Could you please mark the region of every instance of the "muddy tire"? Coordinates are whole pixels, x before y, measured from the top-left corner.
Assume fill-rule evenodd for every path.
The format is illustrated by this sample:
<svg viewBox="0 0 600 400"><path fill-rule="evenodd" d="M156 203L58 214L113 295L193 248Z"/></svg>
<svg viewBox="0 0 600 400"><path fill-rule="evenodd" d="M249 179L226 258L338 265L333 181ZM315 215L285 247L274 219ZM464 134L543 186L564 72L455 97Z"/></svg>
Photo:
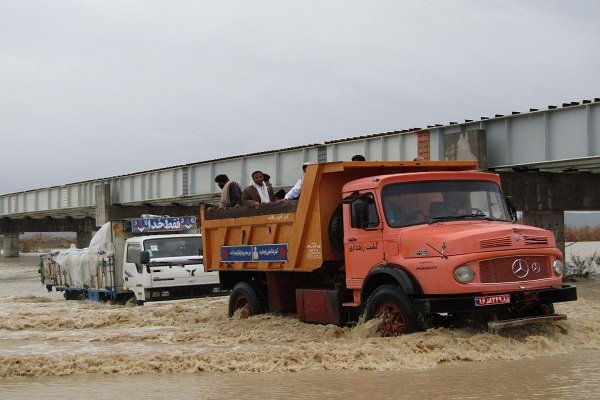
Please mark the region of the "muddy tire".
<svg viewBox="0 0 600 400"><path fill-rule="evenodd" d="M245 282L239 282L234 287L230 295L229 302L229 317L232 318L237 311L240 310L240 318L245 319L255 315L261 314L265 312L265 310L256 289L249 283Z"/></svg>
<svg viewBox="0 0 600 400"><path fill-rule="evenodd" d="M268 294L266 283L262 281L255 280L250 283L256 294L263 311L261 312L266 313L269 311Z"/></svg>
<svg viewBox="0 0 600 400"><path fill-rule="evenodd" d="M530 308L518 314L516 317L531 317L555 314L555 309L553 303L539 303L534 305Z"/></svg>
<svg viewBox="0 0 600 400"><path fill-rule="evenodd" d="M422 329L418 319L418 315L409 299L399 287L394 285L382 285L375 290L368 299L365 308L365 319L370 320L376 318L383 319L376 330L384 337L395 336L411 333Z"/></svg>
<svg viewBox="0 0 600 400"><path fill-rule="evenodd" d="M332 247L339 258L344 259L344 249L343 226L343 221L342 204L340 204L334 211L330 220L329 227L329 237Z"/></svg>
<svg viewBox="0 0 600 400"><path fill-rule="evenodd" d="M142 300L137 300L137 298L135 295L131 295L126 301L119 303L127 306L140 306L144 305L144 301Z"/></svg>
<svg viewBox="0 0 600 400"><path fill-rule="evenodd" d="M553 314L557 313L555 311L554 304L552 303L546 303L548 304L543 304L541 305L542 309L542 314L547 315Z"/></svg>

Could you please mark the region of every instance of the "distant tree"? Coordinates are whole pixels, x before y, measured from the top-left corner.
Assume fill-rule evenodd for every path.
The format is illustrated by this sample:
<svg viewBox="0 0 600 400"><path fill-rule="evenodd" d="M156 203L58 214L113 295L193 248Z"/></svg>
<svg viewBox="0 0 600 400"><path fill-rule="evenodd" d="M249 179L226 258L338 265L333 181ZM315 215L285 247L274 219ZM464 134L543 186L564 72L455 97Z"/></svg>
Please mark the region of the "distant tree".
<svg viewBox="0 0 600 400"><path fill-rule="evenodd" d="M37 234L31 237L20 238L19 245L20 252L26 253L35 252L45 252L54 249L66 249L76 242L74 238L50 236L42 234Z"/></svg>
<svg viewBox="0 0 600 400"><path fill-rule="evenodd" d="M587 277L591 275L595 274L599 271L600 263L600 257L597 253L593 253L590 257L581 257L576 255L572 255L569 260L567 260L565 267L565 277Z"/></svg>

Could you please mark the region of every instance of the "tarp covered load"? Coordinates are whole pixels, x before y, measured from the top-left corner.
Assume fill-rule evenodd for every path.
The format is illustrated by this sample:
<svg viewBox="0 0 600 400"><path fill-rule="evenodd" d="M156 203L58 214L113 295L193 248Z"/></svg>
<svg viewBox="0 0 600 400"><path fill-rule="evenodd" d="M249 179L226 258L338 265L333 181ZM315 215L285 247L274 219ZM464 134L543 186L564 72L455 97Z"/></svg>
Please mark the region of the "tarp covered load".
<svg viewBox="0 0 600 400"><path fill-rule="evenodd" d="M82 249L72 248L54 253L52 257L54 263L54 267L57 275L56 280L59 285L71 287L79 287L102 288L106 286L106 281L108 277L104 276L106 269L99 267L104 263L108 263L114 254L114 250L111 238L111 230L110 223L105 223L92 238L89 247Z"/></svg>

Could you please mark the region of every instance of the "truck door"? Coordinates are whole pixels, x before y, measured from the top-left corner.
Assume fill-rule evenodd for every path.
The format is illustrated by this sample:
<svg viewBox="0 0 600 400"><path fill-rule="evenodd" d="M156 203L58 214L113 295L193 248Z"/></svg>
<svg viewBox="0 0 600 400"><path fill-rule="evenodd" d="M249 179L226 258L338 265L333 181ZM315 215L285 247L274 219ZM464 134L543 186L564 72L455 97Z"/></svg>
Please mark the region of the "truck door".
<svg viewBox="0 0 600 400"><path fill-rule="evenodd" d="M344 246L346 265L346 275L348 287L361 287L363 279L372 268L378 265L383 261L382 222L373 193L369 192L354 196L346 210L349 214L345 220L350 222L345 225Z"/></svg>
<svg viewBox="0 0 600 400"><path fill-rule="evenodd" d="M125 255L123 265L123 271L124 287L136 292L136 288L142 288L144 285L144 273L143 275L144 267L138 262L141 249L141 244L136 242L131 243L127 242L125 246Z"/></svg>

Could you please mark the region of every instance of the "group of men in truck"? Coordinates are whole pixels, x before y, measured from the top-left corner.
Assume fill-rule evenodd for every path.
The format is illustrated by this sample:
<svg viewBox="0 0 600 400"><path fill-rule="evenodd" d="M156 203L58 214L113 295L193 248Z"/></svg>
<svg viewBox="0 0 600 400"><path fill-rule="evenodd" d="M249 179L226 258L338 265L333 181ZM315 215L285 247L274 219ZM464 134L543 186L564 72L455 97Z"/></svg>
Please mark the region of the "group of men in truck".
<svg viewBox="0 0 600 400"><path fill-rule="evenodd" d="M282 190L275 193L270 182L270 176L259 170L252 172L252 182L242 190L240 185L237 182L229 180L228 175L222 174L215 177L215 181L222 190L221 198L219 204L219 208L242 206L258 209L262 203L280 202L299 198L303 180L302 176L298 181L287 193ZM311 163L303 163L303 172L307 171L305 167Z"/></svg>
<svg viewBox="0 0 600 400"><path fill-rule="evenodd" d="M282 195L279 191L277 197L269 181L269 175L265 174L261 171L257 170L252 173L252 183L243 189L237 182L229 180L228 176L224 174L217 175L214 180L222 190L221 197L218 208L225 208L239 206L244 206L254 208L258 208L263 203L267 203L281 201L286 193Z"/></svg>
<svg viewBox="0 0 600 400"><path fill-rule="evenodd" d="M270 182L270 176L259 170L252 172L252 182L242 190L241 186L237 182L229 180L227 174L220 174L215 177L215 182L222 191L218 207L223 208L239 206L244 206L252 208L258 208L263 203L280 202L283 200L295 200L299 198L303 182L304 174L308 165L313 164L310 162L305 162L302 166L303 174L293 187L287 193L280 189L276 194ZM361 155L356 155L352 157L352 161L365 161L365 157Z"/></svg>

